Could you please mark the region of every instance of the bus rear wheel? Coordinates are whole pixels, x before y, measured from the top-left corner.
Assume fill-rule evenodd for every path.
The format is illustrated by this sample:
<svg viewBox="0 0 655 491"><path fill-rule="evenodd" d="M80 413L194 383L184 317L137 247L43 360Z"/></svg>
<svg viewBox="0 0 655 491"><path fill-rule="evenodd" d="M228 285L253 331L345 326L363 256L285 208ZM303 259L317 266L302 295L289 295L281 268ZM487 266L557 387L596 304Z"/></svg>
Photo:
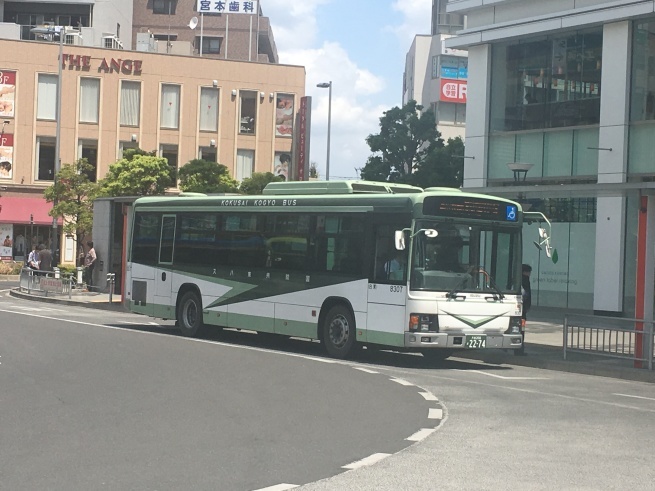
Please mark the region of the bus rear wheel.
<svg viewBox="0 0 655 491"><path fill-rule="evenodd" d="M195 292L189 291L182 296L178 305L177 318L177 324L183 335L192 337L197 335L203 324L202 304L200 299Z"/></svg>
<svg viewBox="0 0 655 491"><path fill-rule="evenodd" d="M328 311L323 325L322 340L328 354L334 358L345 359L352 353L355 342L356 333L354 317L349 309L341 304L333 307Z"/></svg>

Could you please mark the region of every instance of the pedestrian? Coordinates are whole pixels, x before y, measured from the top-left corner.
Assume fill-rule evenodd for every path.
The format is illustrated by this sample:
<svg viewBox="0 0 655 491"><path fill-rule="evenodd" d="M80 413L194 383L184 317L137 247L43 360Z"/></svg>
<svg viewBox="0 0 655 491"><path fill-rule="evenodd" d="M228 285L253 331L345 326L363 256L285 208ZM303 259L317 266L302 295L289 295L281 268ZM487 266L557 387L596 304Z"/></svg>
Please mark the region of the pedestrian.
<svg viewBox="0 0 655 491"><path fill-rule="evenodd" d="M42 243L38 248L39 262L39 270L46 272L49 271L53 271L52 260L52 255L50 250L46 248Z"/></svg>
<svg viewBox="0 0 655 491"><path fill-rule="evenodd" d="M531 293L530 276L533 268L528 264L522 264L522 271L521 288L522 298L522 318L521 325L522 345L520 349L514 351L514 355L525 355L525 332L527 320L527 314L531 307Z"/></svg>
<svg viewBox="0 0 655 491"><path fill-rule="evenodd" d="M39 268L39 260L38 247L36 243L34 243L31 251L28 256L28 260L27 263L28 267L34 270L38 270Z"/></svg>
<svg viewBox="0 0 655 491"><path fill-rule="evenodd" d="M92 241L87 241L87 247L89 248L85 256L84 261L86 280L87 287L90 289L93 285L93 272L97 258L96 251L95 253L94 245Z"/></svg>

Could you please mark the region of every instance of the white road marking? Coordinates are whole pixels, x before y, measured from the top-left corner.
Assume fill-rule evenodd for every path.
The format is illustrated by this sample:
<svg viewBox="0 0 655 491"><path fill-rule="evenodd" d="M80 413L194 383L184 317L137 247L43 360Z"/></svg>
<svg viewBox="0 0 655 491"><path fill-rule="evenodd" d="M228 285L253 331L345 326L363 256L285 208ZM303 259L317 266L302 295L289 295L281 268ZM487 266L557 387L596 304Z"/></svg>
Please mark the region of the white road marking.
<svg viewBox="0 0 655 491"><path fill-rule="evenodd" d="M216 345L266 353L271 353L285 356L305 359L330 364L342 364L347 366L348 363L338 360L325 359L317 357L293 353L280 352L275 350L248 346L241 346L223 342L193 338L185 337L176 337L175 339L179 341L193 342ZM170 334L163 332L157 332L145 331L123 327L108 325L55 317L50 316L4 309L0 309L0 312L3 312L42 319L61 321L70 324L77 324L127 332L136 333L144 335L159 336L171 339Z"/></svg>
<svg viewBox="0 0 655 491"><path fill-rule="evenodd" d="M431 419L442 419L443 417L443 410L439 408L430 408L429 411L428 418Z"/></svg>
<svg viewBox="0 0 655 491"><path fill-rule="evenodd" d="M363 459L341 467L347 469L355 469L363 467L372 465L382 460L390 455L386 453L377 453Z"/></svg>
<svg viewBox="0 0 655 491"><path fill-rule="evenodd" d="M518 377L504 376L496 374L490 373L480 370L472 370L458 369L455 371L461 371L473 373L477 373L491 377L493 377L505 380L550 380L546 377Z"/></svg>
<svg viewBox="0 0 655 491"><path fill-rule="evenodd" d="M646 400L655 401L655 398L652 398L640 396L625 394L615 393L611 395L639 399Z"/></svg>
<svg viewBox="0 0 655 491"><path fill-rule="evenodd" d="M419 392L420 395L423 396L426 401L438 401L438 399L435 395L430 392Z"/></svg>
<svg viewBox="0 0 655 491"><path fill-rule="evenodd" d="M65 312L65 310L64 309L60 309L47 307L29 307L20 305L13 306L13 308L19 309L24 311L37 312Z"/></svg>
<svg viewBox="0 0 655 491"><path fill-rule="evenodd" d="M253 491L285 491L290 489L294 489L300 486L296 485L283 483L281 484L280 484L264 488L261 488Z"/></svg>
<svg viewBox="0 0 655 491"><path fill-rule="evenodd" d="M355 368L355 369L366 373L373 374L378 374L379 372L365 368L361 367L352 367Z"/></svg>
<svg viewBox="0 0 655 491"><path fill-rule="evenodd" d="M436 431L436 428L424 428L404 440L416 442L421 441L426 438L431 434Z"/></svg>
<svg viewBox="0 0 655 491"><path fill-rule="evenodd" d="M404 386L413 386L414 384L403 379L397 378L391 378L390 380Z"/></svg>

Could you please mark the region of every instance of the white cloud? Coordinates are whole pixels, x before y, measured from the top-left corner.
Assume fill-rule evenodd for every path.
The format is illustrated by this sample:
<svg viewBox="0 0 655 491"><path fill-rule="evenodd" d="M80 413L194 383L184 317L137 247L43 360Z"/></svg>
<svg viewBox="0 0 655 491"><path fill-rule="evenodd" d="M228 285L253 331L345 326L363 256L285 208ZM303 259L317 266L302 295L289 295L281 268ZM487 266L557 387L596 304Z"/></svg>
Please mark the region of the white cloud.
<svg viewBox="0 0 655 491"><path fill-rule="evenodd" d="M304 0L300 1L278 0L266 0L262 5L263 14L270 18L273 33L278 49L286 50L286 49L311 47L314 43L319 29L316 14L316 10L320 4L330 4L332 0Z"/></svg>
<svg viewBox="0 0 655 491"><path fill-rule="evenodd" d="M384 88L386 82L367 70L358 67L338 43L326 42L321 48L288 51L283 54L291 63L305 66L307 75L306 86L306 95L312 96L312 133L310 155L310 160L317 163L321 176L325 177L325 163L327 159L327 129L329 98L329 90L316 87L317 83L332 82L331 136L330 155L330 177L355 178L356 174L354 168L363 166L370 153L364 139L375 130L383 109L372 101L372 96Z"/></svg>
<svg viewBox="0 0 655 491"><path fill-rule="evenodd" d="M430 34L431 22L432 0L394 0L391 7L394 11L399 12L403 20L400 25L387 26L387 30L394 33L398 38L402 45L409 47L416 34Z"/></svg>
<svg viewBox="0 0 655 491"><path fill-rule="evenodd" d="M270 19L281 63L304 66L306 70L306 95L312 96L312 118L310 160L318 164L319 173L324 177L327 148L328 90L315 87L317 83L332 81L331 141L330 148L330 179L357 177L355 169L363 167L371 151L364 140L369 134L379 132L379 119L389 106L375 98L389 85L399 85L402 77L397 75L397 80L388 80L357 65L342 44L335 39L326 39L321 33L317 15L318 6L332 4L334 0L306 0L295 2L287 0L267 0L262 6L264 14ZM397 0L382 7L395 10L402 21L400 25L386 28L398 36L401 46L409 47L414 35L429 32L431 0ZM397 73L402 73L403 67L398 67Z"/></svg>

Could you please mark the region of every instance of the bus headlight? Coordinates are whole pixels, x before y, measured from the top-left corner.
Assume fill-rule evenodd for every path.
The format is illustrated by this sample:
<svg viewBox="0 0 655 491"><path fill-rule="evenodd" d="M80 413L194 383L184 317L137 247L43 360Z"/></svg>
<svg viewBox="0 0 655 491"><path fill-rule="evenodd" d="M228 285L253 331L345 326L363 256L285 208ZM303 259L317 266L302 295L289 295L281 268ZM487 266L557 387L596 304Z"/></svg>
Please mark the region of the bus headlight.
<svg viewBox="0 0 655 491"><path fill-rule="evenodd" d="M520 334L521 332L521 326L522 318L519 316L511 316L509 322L509 326L505 333L506 334Z"/></svg>
<svg viewBox="0 0 655 491"><path fill-rule="evenodd" d="M439 332L438 316L433 314L414 314L414 313L410 315L409 322L409 332Z"/></svg>

